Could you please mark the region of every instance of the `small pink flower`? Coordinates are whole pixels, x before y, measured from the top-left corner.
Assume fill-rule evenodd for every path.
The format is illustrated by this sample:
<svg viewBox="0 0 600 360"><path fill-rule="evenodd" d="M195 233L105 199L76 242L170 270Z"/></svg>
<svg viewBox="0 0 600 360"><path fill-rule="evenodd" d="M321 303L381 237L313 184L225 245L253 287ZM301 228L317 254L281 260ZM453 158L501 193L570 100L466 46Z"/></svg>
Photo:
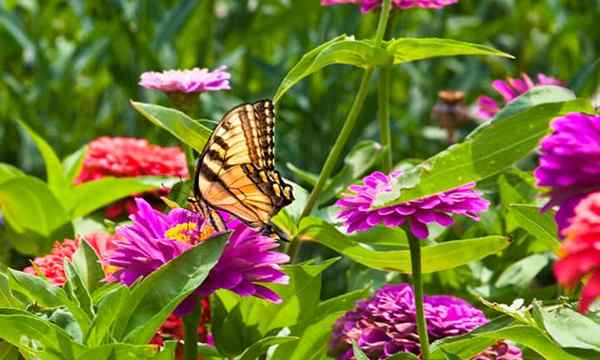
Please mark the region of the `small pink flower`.
<svg viewBox="0 0 600 360"><path fill-rule="evenodd" d="M230 89L229 81L231 76L226 70L226 66L222 66L212 71L205 68L202 69L196 68L189 70L169 70L161 72L146 72L141 75L139 85L146 88L158 90L168 93L176 92L179 93L198 93L210 91L226 90Z"/></svg>
<svg viewBox="0 0 600 360"><path fill-rule="evenodd" d="M519 96L525 93L535 87L549 85L563 86L562 81L548 76L544 74L540 73L537 76L537 82L533 81L527 74L522 74L521 78L507 78L504 80L496 80L492 82L492 86L503 98L505 103L509 103ZM478 108L476 114L481 120L488 120L492 118L501 110L501 106L492 98L487 96L480 96L478 100Z"/></svg>
<svg viewBox="0 0 600 360"><path fill-rule="evenodd" d="M456 3L460 0L392 0L393 5L397 8L402 9L416 8L435 9L439 9ZM321 0L321 4L325 6L344 4L362 4L361 11L363 12L367 12L381 5L383 1L381 0Z"/></svg>

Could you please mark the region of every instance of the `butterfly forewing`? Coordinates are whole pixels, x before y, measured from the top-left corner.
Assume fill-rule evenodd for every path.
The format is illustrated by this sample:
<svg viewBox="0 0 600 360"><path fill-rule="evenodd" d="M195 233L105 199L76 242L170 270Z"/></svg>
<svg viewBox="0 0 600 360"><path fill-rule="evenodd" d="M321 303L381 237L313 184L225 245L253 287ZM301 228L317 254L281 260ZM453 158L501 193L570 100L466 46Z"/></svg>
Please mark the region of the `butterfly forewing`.
<svg viewBox="0 0 600 360"><path fill-rule="evenodd" d="M274 168L274 106L269 100L238 106L226 114L213 132L198 162L196 173L196 181L195 192L198 199L207 203L211 207L229 212L252 227L263 227L268 223L273 215L293 200L291 187L283 182L280 175Z"/></svg>

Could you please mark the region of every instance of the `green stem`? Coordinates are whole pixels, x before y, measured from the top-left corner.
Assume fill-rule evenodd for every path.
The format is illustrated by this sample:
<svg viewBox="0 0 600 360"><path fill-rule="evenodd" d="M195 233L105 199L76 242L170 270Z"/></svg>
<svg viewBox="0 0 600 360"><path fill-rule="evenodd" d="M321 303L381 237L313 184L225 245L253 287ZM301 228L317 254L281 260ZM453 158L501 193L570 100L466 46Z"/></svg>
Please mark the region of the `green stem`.
<svg viewBox="0 0 600 360"><path fill-rule="evenodd" d="M386 66L382 68L381 67L378 90L378 113L381 139L381 143L384 147L386 152L383 158L383 171L387 173L392 169L393 163L393 156L391 135L390 116L389 106L390 98L391 68L391 66Z"/></svg>
<svg viewBox="0 0 600 360"><path fill-rule="evenodd" d="M391 0L384 0L381 10L378 24L375 36L375 45L380 45L384 38L387 27L388 21L390 16L391 6Z"/></svg>
<svg viewBox="0 0 600 360"><path fill-rule="evenodd" d="M429 349L429 341L423 305L423 287L421 263L421 247L420 240L413 236L409 236L409 241L411 260L412 272L412 276L416 308L417 326L421 348L421 360L429 360L430 356Z"/></svg>
<svg viewBox="0 0 600 360"><path fill-rule="evenodd" d="M183 317L184 331L184 360L197 360L198 354L198 327L201 316L201 312L202 308L200 302L196 301L193 312Z"/></svg>

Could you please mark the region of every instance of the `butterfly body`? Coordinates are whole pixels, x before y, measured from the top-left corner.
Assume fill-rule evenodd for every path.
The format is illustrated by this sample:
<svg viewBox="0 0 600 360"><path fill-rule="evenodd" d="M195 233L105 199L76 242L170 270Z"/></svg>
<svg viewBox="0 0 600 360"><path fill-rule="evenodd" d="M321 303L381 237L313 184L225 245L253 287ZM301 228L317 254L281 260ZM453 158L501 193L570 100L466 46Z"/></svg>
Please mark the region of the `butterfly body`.
<svg viewBox="0 0 600 360"><path fill-rule="evenodd" d="M270 228L270 219L281 209L293 201L292 187L284 182L279 173L274 167L274 127L275 119L274 106L270 100L264 100L251 104L243 104L229 111L217 125L199 157L195 174L194 195L204 216L210 220L214 229L221 231L217 210L228 212L251 227L266 229Z"/></svg>

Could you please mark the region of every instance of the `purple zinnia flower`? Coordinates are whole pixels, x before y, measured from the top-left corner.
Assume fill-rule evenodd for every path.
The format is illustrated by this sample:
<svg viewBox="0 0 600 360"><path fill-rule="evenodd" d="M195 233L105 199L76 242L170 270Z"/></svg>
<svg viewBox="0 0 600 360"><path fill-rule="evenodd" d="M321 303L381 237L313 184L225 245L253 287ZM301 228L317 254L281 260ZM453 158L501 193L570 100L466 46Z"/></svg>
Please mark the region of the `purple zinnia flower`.
<svg viewBox="0 0 600 360"><path fill-rule="evenodd" d="M210 91L229 90L230 88L229 80L231 76L226 70L226 66L221 66L211 72L205 68L202 69L196 68L189 70L169 70L161 72L146 72L141 75L139 85L146 88L154 89L169 93L175 92L178 93L197 93Z"/></svg>
<svg viewBox="0 0 600 360"><path fill-rule="evenodd" d="M336 204L342 208L337 217L344 220L348 232L365 231L379 224L383 224L389 227L394 227L402 225L409 221L411 232L417 237L422 239L427 238L429 234L427 224L435 222L442 226L448 227L454 223L451 215L463 215L475 220L479 220L478 213L487 210L489 202L481 197L481 193L474 190L474 183L421 199L414 200L399 204L378 209L370 209L377 194L392 191L391 180L402 175L402 171L394 171L389 175L376 171L363 179L364 185L351 185L348 189L354 193L337 201Z"/></svg>
<svg viewBox="0 0 600 360"><path fill-rule="evenodd" d="M354 359L352 348L352 341L356 342L371 360L381 360L399 352L409 352L419 355L420 347L416 323L416 314L413 289L409 284L385 285L376 292L371 299L359 301L355 309L348 312L335 323L330 343L329 354L337 360L347 360ZM433 341L447 337L465 334L488 322L483 313L467 302L457 297L442 295L442 296L424 296L424 309L430 340ZM491 347L474 359L480 360L495 359L492 357L485 357L487 352L492 353L495 349ZM521 359L517 358L498 358L507 360ZM496 353L501 354L500 348Z"/></svg>
<svg viewBox="0 0 600 360"><path fill-rule="evenodd" d="M402 9L416 8L437 9L443 8L443 7L457 3L460 0L392 0L392 4L397 8ZM321 0L321 5L327 6L343 4L362 4L361 11L363 12L367 12L381 5L384 0Z"/></svg>
<svg viewBox="0 0 600 360"><path fill-rule="evenodd" d="M548 76L540 72L537 76L537 82L535 82L526 74L522 74L521 78L508 78L505 80L496 80L492 82L492 86L503 98L505 103L509 103L519 96L525 93L535 87L549 85L563 86L562 81ZM488 96L480 96L478 100L478 108L476 114L481 120L488 120L492 118L500 111L501 107L494 99Z"/></svg>
<svg viewBox="0 0 600 360"><path fill-rule="evenodd" d="M116 271L110 275L110 279L129 285L150 274L161 266L203 241L211 241L201 237L203 220L199 214L185 209L177 208L165 214L154 209L143 199L136 197L137 213L129 217L134 223L117 227L117 234L124 240L116 242L117 248L103 261L108 265L116 267ZM286 284L289 280L278 265L289 261L289 257L274 250L279 246L276 241L257 232L234 218L226 220L228 228L232 233L216 266L212 269L204 283L195 291L195 296L207 296L219 289L228 289L242 296L256 296L276 303L281 301L277 293L257 283L273 283ZM190 311L192 303L190 297L179 306L176 312L180 315Z"/></svg>
<svg viewBox="0 0 600 360"><path fill-rule="evenodd" d="M560 232L567 227L570 219L574 214L574 209L577 205L587 194L600 189L600 115L591 115L580 113L571 113L562 117L556 118L551 125L553 133L542 140L541 147L540 164L534 173L537 181L537 185L549 188L550 201L546 205L544 210L556 205L560 206L556 215L556 219Z"/></svg>

